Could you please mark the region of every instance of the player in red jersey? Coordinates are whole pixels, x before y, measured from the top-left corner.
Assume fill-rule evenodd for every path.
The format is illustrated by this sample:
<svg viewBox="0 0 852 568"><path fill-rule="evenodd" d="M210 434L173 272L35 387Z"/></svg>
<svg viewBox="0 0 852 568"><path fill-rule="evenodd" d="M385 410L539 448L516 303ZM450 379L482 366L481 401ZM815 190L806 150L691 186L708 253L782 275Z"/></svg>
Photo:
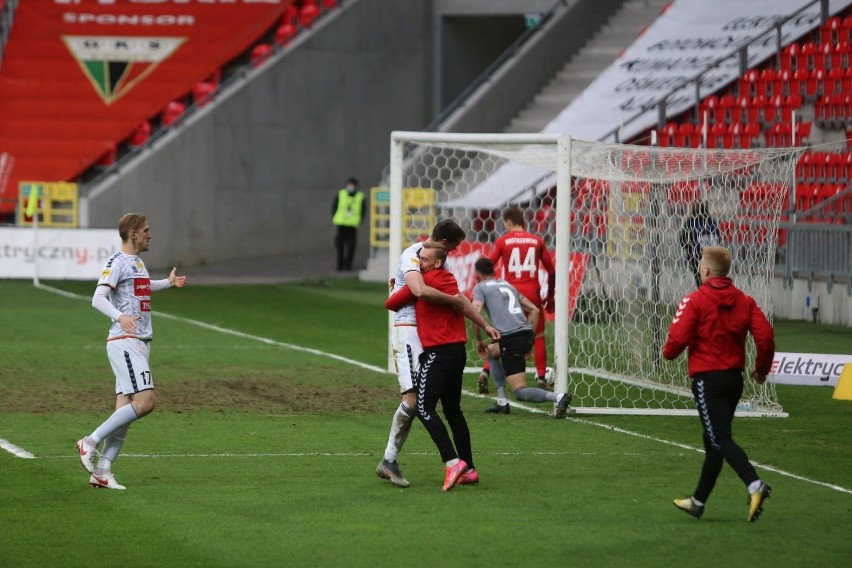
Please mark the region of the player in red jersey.
<svg viewBox="0 0 852 568"><path fill-rule="evenodd" d="M537 307L549 313L553 313L555 305L554 295L555 291L555 269L552 257L541 237L526 231L523 212L519 207L511 206L504 211L502 217L506 233L498 238L489 257L495 268L501 260L504 272L504 280L511 284ZM547 351L544 337L545 317L540 317L535 330L534 357L536 369L536 382L538 387L553 391L552 386L545 381L545 375L547 364ZM546 298L542 298L538 273L540 263L548 273L548 290Z"/></svg>
<svg viewBox="0 0 852 568"><path fill-rule="evenodd" d="M473 463L469 429L460 406L463 372L466 360L467 333L464 321L465 316L484 329L493 340L499 340L500 335L463 296L463 314L455 311L452 306L419 301L413 302L418 323L417 330L423 350L419 358L419 369L415 384L417 394L416 407L418 416L438 449L445 466L445 478L442 490L447 491L457 484L475 484L480 480ZM459 295L457 279L444 268L448 250L440 243L428 240L419 252L420 268L424 283L446 294ZM396 311L417 299L409 287L403 287L387 300L385 308ZM436 411L438 400L452 432L452 440Z"/></svg>

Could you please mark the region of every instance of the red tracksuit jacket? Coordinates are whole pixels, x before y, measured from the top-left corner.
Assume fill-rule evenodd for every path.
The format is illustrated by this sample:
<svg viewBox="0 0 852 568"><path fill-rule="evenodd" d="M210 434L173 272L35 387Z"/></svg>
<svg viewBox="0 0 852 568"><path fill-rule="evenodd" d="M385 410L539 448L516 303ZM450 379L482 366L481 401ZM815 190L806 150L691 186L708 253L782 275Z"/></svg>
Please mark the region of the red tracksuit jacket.
<svg viewBox="0 0 852 568"><path fill-rule="evenodd" d="M668 337L661 354L667 359L674 359L688 347L688 371L691 378L702 372L732 370L743 371L745 367L745 345L747 332L752 332L757 350L755 370L758 374L765 375L769 373L774 355L774 333L769 321L753 299L735 287L731 279L727 277L716 277L708 280L697 290L683 298L678 307L670 327Z"/></svg>

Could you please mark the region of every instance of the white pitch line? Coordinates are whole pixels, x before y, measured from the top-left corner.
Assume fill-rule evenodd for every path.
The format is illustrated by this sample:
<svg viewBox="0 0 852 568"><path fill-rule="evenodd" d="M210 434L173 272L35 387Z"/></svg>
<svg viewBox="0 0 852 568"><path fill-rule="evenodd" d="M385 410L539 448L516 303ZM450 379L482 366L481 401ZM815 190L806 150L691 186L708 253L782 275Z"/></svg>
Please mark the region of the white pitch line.
<svg viewBox="0 0 852 568"><path fill-rule="evenodd" d="M19 458L26 459L34 459L36 456L33 454L2 438L0 438L0 447L10 453Z"/></svg>
<svg viewBox="0 0 852 568"><path fill-rule="evenodd" d="M388 370L372 365L331 353L265 338L187 318L159 312L152 312L160 317L186 323L217 332L263 343L329 358L368 370L383 374L392 374ZM604 428L615 432L640 438L697 452L703 453L704 449L660 438L602 423L570 417L566 419L576 423ZM754 467L766 470L794 479L848 494L852 494L852 490L836 485L808 478L771 466L752 461ZM37 283L37 288L75 299L88 300L91 298ZM513 403L513 407L525 410L532 413L549 414L551 412L517 403ZM463 394L470 396L482 398L493 398L463 390Z"/></svg>

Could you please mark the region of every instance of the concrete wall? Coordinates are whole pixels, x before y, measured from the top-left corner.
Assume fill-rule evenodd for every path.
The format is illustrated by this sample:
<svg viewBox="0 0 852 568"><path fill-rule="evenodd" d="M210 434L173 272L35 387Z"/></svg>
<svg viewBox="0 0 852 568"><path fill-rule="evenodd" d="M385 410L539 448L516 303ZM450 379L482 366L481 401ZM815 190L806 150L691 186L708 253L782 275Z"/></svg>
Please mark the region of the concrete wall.
<svg viewBox="0 0 852 568"><path fill-rule="evenodd" d="M501 132L510 122L542 88L594 35L612 14L624 4L625 0L566 0L566 6L559 7L552 19L544 24L544 33L537 34L517 53L515 57L469 98L467 102L449 117L441 127L443 132Z"/></svg>
<svg viewBox="0 0 852 568"><path fill-rule="evenodd" d="M794 279L792 285L785 285L782 278L774 278L772 292L774 314L776 318L812 321L825 324L852 326L852 296L846 283L834 284L830 287L827 281L809 281L805 279Z"/></svg>
<svg viewBox="0 0 852 568"><path fill-rule="evenodd" d="M302 37L273 62L255 74L243 88L217 101L173 136L169 136L124 171L91 193L86 214L90 228L114 227L119 216L128 211L141 211L149 216L154 240L145 261L154 269L176 264L187 266L241 258L321 252L334 250L330 207L335 194L349 176L356 176L366 190L378 180L388 161L390 131L397 129L418 130L428 123L431 106L431 3L420 0L352 0L334 15L325 18L310 37ZM359 235L359 259L363 262L368 250L366 222Z"/></svg>

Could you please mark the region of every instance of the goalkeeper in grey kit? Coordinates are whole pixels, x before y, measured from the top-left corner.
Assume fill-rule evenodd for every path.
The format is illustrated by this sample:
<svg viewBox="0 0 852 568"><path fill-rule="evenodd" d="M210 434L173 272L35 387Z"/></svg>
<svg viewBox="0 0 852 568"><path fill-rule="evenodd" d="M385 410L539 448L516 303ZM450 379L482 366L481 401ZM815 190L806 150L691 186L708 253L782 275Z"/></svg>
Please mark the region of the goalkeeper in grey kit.
<svg viewBox="0 0 852 568"><path fill-rule="evenodd" d="M481 357L487 358L497 387L497 402L485 412L508 415L510 409L505 391L506 383L508 383L516 400L535 403L552 402L556 403L555 414L557 418L565 416L572 397L571 393L553 393L540 388L528 387L526 381L526 358L533 346L535 338L534 327L541 314L539 309L507 282L495 278L493 261L481 257L474 265L478 284L473 288L472 303L477 312L485 308L492 324L501 334L500 342L487 345L480 339L479 330L475 330L477 350Z"/></svg>

